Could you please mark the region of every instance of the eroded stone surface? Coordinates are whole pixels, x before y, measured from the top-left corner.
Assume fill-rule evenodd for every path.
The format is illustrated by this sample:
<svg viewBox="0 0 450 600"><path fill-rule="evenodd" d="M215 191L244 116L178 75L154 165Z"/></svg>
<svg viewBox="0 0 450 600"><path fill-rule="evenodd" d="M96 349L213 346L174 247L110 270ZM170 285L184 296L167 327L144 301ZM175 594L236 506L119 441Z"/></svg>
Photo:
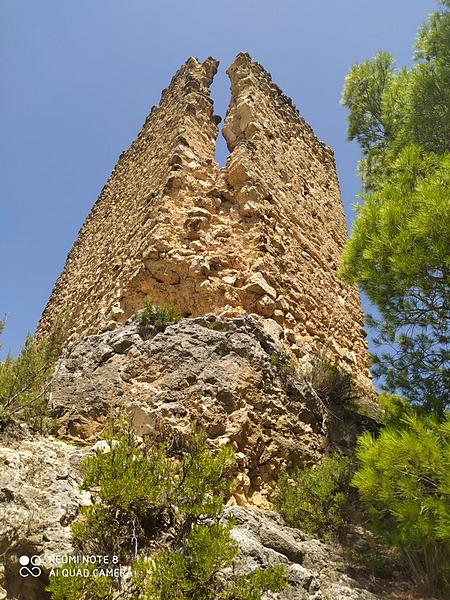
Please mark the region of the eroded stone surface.
<svg viewBox="0 0 450 600"><path fill-rule="evenodd" d="M38 331L45 334L60 314L69 312L71 340L82 332L94 333L122 322L143 305L145 296L158 303L173 302L184 315L200 316L210 312L233 316L247 310L272 319L293 333L286 341L286 350L296 356L301 348L324 355L354 375L361 388L370 388L362 315L357 290L337 278L336 270L346 237L346 227L332 151L320 141L262 67L241 53L229 68L232 96L223 131L231 152L224 170L213 161L218 119L214 117L208 89L218 64L212 58L202 63L192 58L179 70L146 121L138 137L120 159L84 225L42 317Z"/></svg>
<svg viewBox="0 0 450 600"><path fill-rule="evenodd" d="M232 442L237 453L239 472L239 488L235 498L240 503L251 502L264 505L264 495L269 495L282 465L295 466L313 463L319 459L325 447L333 443L346 450L361 429L361 418L354 413L339 414L340 407L326 407L314 392L303 370L308 364L294 365L280 346L285 332L276 322L253 315L242 315L232 318L221 318L212 314L201 317L184 319L159 333L152 327L142 329L132 321L117 329L83 339L66 352L58 364L50 402L52 415L60 421L59 434L94 442L102 430L111 407L125 407L139 434L156 437L167 428L188 432L194 420L204 428L213 446Z"/></svg>
<svg viewBox="0 0 450 600"><path fill-rule="evenodd" d="M79 448L55 439L29 433L26 428L19 428L14 433L2 434L0 440L0 552L2 557L0 573L0 599L5 600L48 600L49 594L45 592L53 556L62 556L74 552L70 535L70 525L78 514L80 507L90 502L90 496L77 488L81 478L79 463L93 448ZM297 530L285 526L280 516L271 511L252 511L235 506L225 509L224 519L234 518L235 522L232 534L238 543L240 552L236 566L239 572L246 573L261 567L284 564L289 586L280 594L265 594L265 600L334 600L344 598L351 600L374 600L382 597L368 592L368 582L358 583L347 574L341 559L330 547L320 541L311 539ZM42 571L41 577L19 577L19 556L24 555L38 555ZM127 593L126 580L118 597L129 600L133 599L133 593Z"/></svg>
<svg viewBox="0 0 450 600"><path fill-rule="evenodd" d="M288 585L281 593L267 593L264 599L285 600L373 600L382 597L369 591L369 582L357 582L348 575L342 557L328 545L318 540L312 539L298 530L286 526L278 513L271 511L258 511L237 507L225 509L224 519L233 518L236 523L231 533L241 549L236 568L243 573L248 573L258 568L283 564Z"/></svg>
<svg viewBox="0 0 450 600"><path fill-rule="evenodd" d="M45 568L40 577L20 577L19 557L37 555L42 563L49 563L51 556L68 554L73 551L70 526L77 515L80 506L91 501L88 493L79 491L80 475L79 464L89 451L52 438L30 434L24 426L0 435L0 558L0 598L11 600L39 600L50 597L44 590L48 581Z"/></svg>

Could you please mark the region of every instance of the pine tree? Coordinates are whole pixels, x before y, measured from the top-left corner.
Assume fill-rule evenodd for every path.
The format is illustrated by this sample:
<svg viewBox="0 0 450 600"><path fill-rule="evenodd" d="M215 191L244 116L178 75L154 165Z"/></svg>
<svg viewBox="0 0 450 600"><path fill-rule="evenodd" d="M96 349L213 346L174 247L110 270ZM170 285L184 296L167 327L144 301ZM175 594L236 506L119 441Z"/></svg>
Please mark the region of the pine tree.
<svg viewBox="0 0 450 600"><path fill-rule="evenodd" d="M450 414L441 423L433 416L421 414L409 408L399 417L399 412L385 427L377 439L367 432L358 439L357 456L362 464L354 476L353 482L367 506L371 526L390 543L400 548L409 561L415 578L424 580L435 589L450 590L450 564L448 560L450 553Z"/></svg>

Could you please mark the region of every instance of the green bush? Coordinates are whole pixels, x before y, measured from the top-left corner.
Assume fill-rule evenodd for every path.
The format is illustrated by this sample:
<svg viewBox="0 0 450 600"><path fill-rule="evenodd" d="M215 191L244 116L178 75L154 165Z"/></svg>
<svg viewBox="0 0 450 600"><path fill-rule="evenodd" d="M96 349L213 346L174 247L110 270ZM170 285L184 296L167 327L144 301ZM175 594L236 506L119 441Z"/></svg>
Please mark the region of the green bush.
<svg viewBox="0 0 450 600"><path fill-rule="evenodd" d="M258 569L245 576L237 576L235 585L229 593L222 596L227 600L260 600L265 591L279 592L286 587L284 568L280 565L273 567L269 567L265 569Z"/></svg>
<svg viewBox="0 0 450 600"><path fill-rule="evenodd" d="M133 566L134 585L139 594L139 600L260 600L262 593L268 590L276 592L284 588L285 584L284 570L282 566L273 568L259 569L248 575L226 578L219 572L225 569L231 570L238 551L237 543L230 536L232 524L224 525L216 523L209 525L194 525L182 548L175 551L161 551L149 560L143 559L136 561Z"/></svg>
<svg viewBox="0 0 450 600"><path fill-rule="evenodd" d="M187 529L199 517L217 517L222 508L224 499L230 492L232 487L229 472L234 464L234 456L230 447L222 447L213 456L207 449L204 435L196 431L189 439L176 441L179 447L174 455L174 442L157 445L142 444L137 441L130 426L123 423L116 429L112 428L104 436L111 450L87 458L83 463L84 473L82 488L93 492L97 499L93 504L82 509L82 518L73 525L73 535L78 544L89 551L102 550L128 558L147 541L176 523L179 529Z"/></svg>
<svg viewBox="0 0 450 600"><path fill-rule="evenodd" d="M389 418L394 424L387 425L376 439L367 432L358 439L357 455L361 463L353 478L353 483L357 488L362 499L366 502L372 528L387 542L400 549L409 561L416 579L424 579L428 585L438 589L450 590L450 467L450 414L440 424L434 417L419 414L410 408L400 419L397 412L391 410Z"/></svg>
<svg viewBox="0 0 450 600"><path fill-rule="evenodd" d="M28 336L19 356L14 360L9 354L4 361L0 361L0 430L12 419L23 420L35 429L43 429L47 407L49 391L55 362L60 350L62 334L62 327L59 323L46 338L36 341L32 336ZM0 321L0 334L5 324Z"/></svg>
<svg viewBox="0 0 450 600"><path fill-rule="evenodd" d="M145 600L170 600L179 598L187 600L205 600L219 598L234 600L259 600L263 591L280 589L284 584L284 571L282 567L237 577L232 569L238 548L230 533L232 525L219 522L225 500L233 489L232 475L235 463L234 453L230 447L224 446L213 453L207 448L205 434L194 429L189 436L172 435L168 440L157 445L141 442L134 435L130 425L121 419L117 427L110 427L105 436L106 446L83 463L84 475L82 486L94 495L94 503L82 509L81 517L73 526L73 536L80 550L90 554L103 553L120 556L121 564L131 565L133 576L133 597ZM68 582L58 581L50 589L63 588ZM82 600L84 591L80 589L80 596L73 596L73 600ZM227 578L220 572L226 569L231 573ZM92 600L102 597L92 594Z"/></svg>
<svg viewBox="0 0 450 600"><path fill-rule="evenodd" d="M285 471L278 480L275 504L288 524L303 530L313 535L329 538L340 534L345 523L351 506L352 492L350 485L353 472L352 464L350 460L335 453L332 457L326 457L318 467L307 467L299 469L289 476Z"/></svg>
<svg viewBox="0 0 450 600"><path fill-rule="evenodd" d="M289 374L294 373L297 367L297 363L293 358L289 358L285 355L281 355L274 352L271 356L270 361L271 365L277 370L280 375L285 375Z"/></svg>
<svg viewBox="0 0 450 600"><path fill-rule="evenodd" d="M142 328L152 325L159 331L164 331L166 327L179 321L180 317L177 310L173 305L169 304L162 306L153 303L148 299L144 304L144 308L137 312L134 318L135 322Z"/></svg>

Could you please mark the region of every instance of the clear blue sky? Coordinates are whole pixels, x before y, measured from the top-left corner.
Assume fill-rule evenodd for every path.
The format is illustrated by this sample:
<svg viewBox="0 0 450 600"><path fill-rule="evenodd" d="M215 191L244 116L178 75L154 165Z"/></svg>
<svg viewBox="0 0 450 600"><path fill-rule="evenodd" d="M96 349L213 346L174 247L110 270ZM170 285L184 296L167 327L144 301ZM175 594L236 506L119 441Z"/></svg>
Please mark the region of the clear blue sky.
<svg viewBox="0 0 450 600"><path fill-rule="evenodd" d="M0 159L1 181L0 220L0 314L9 313L3 351L16 353L28 331L33 331L78 231L123 149L127 148L177 68L191 55L203 60L210 54L222 62L212 90L217 113L224 116L229 100L229 85L225 70L239 51L247 51L271 73L275 82L289 95L320 138L335 150L342 192L349 224L359 184L355 172L359 149L345 140L346 112L338 105L343 79L351 64L374 55L380 48L391 52L401 64L411 64L412 45L418 26L438 4L433 0L205 0L75 0L0 0ZM224 144L218 144L219 161L225 160Z"/></svg>

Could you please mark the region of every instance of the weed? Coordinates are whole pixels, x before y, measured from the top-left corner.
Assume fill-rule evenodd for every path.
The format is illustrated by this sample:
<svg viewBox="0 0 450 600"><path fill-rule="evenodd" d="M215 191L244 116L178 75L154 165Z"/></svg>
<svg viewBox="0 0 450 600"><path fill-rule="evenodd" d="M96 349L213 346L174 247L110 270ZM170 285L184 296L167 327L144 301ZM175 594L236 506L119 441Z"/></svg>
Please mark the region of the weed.
<svg viewBox="0 0 450 600"><path fill-rule="evenodd" d="M180 320L179 312L177 308L170 304L162 306L152 303L149 299L144 303L144 308L137 312L134 317L134 320L140 328L144 328L152 325L159 331L164 331L167 326L176 323Z"/></svg>

